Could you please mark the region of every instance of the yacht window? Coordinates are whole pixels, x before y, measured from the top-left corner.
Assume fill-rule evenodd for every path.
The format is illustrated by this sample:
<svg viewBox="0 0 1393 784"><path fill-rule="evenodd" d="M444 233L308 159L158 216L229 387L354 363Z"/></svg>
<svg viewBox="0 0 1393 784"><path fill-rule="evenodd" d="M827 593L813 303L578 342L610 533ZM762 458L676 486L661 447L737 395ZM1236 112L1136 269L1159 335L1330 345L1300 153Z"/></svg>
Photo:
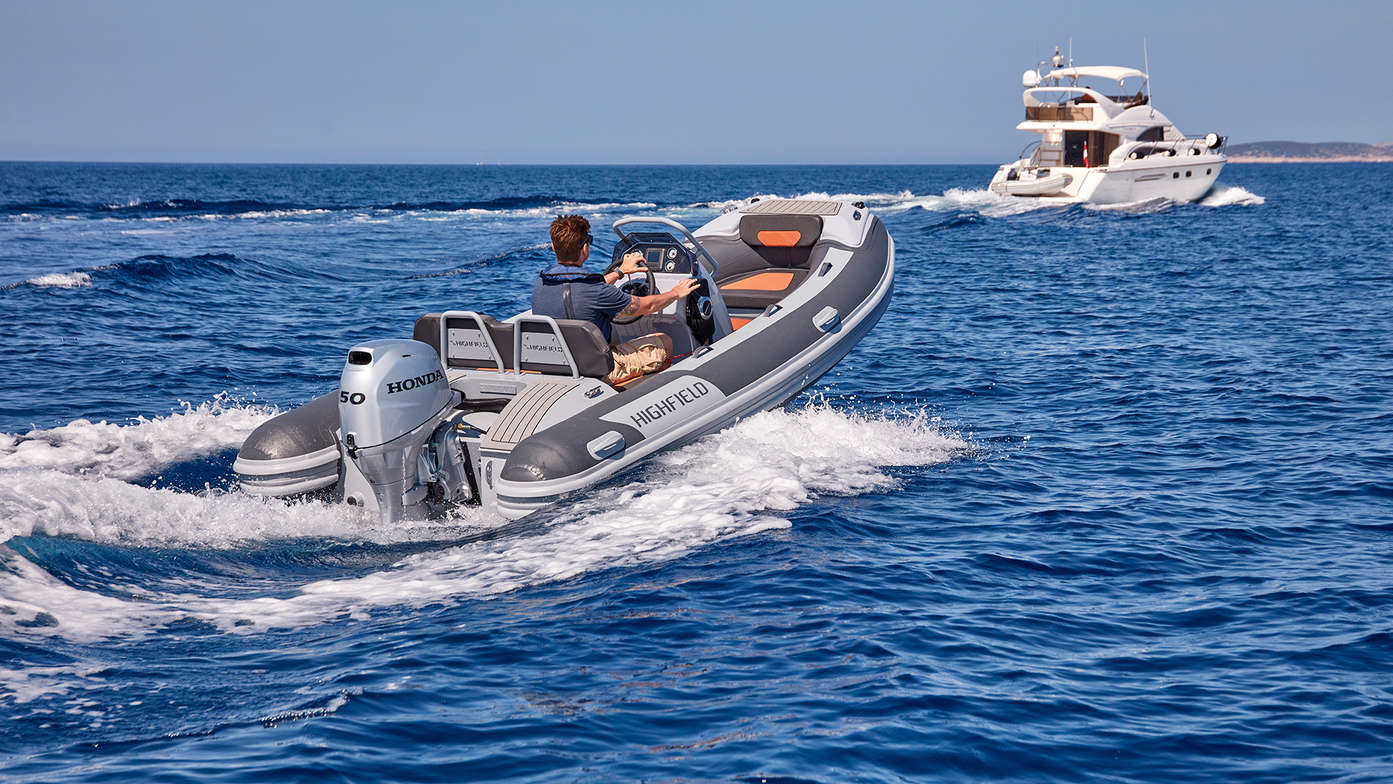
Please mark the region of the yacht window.
<svg viewBox="0 0 1393 784"><path fill-rule="evenodd" d="M1087 149L1088 167L1106 166L1109 158L1120 142L1121 136L1112 133L1093 131L1065 131L1064 136L1064 165L1080 167L1084 166L1084 150Z"/></svg>
<svg viewBox="0 0 1393 784"><path fill-rule="evenodd" d="M1154 126L1142 132L1138 137L1138 141L1151 142L1162 141L1164 137L1163 126Z"/></svg>

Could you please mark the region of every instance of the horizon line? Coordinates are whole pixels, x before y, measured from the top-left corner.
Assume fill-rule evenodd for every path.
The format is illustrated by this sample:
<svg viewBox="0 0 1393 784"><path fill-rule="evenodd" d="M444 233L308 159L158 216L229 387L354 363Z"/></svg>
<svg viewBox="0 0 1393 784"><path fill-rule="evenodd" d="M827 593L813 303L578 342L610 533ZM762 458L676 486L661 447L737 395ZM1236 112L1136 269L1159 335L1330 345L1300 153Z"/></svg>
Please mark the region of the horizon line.
<svg viewBox="0 0 1393 784"><path fill-rule="evenodd" d="M0 164L103 164L170 165L321 166L433 166L452 167L493 166L542 167L546 166L605 167L627 166L644 167L665 167L688 166L694 167L755 166L862 166L869 167L892 166L918 166L999 165L998 162L863 162L850 163L842 162L661 162L523 162L508 161L474 162L414 162L282 161L137 160L19 159L0 159Z"/></svg>

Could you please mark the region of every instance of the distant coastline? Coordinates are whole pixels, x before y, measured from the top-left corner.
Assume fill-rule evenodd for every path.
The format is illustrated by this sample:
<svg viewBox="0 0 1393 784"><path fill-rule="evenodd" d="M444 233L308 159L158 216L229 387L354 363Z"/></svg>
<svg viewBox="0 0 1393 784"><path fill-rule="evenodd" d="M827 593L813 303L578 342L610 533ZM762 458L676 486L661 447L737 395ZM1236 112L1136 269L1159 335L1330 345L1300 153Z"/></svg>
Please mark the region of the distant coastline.
<svg viewBox="0 0 1393 784"><path fill-rule="evenodd" d="M1336 163L1359 162L1393 162L1393 143L1367 144L1348 142L1333 142L1311 143L1283 141L1264 141L1230 145L1225 149L1230 163Z"/></svg>

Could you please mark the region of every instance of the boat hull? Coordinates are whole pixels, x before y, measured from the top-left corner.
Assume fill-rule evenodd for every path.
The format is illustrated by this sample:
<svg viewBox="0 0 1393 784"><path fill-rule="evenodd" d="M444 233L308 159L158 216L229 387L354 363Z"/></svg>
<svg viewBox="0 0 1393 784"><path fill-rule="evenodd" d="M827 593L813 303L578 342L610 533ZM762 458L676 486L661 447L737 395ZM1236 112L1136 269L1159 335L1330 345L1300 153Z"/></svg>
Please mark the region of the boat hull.
<svg viewBox="0 0 1393 784"><path fill-rule="evenodd" d="M1123 204L1163 199L1175 202L1192 202L1203 198L1213 187L1227 160L1221 154L1172 159L1164 163L1146 165L1086 168L1080 167L1056 168L1051 172L1071 176L1071 182L1051 192L1036 192L1028 185L1017 186L1007 176L1011 166L1003 166L994 177L990 186L993 191L1002 195L1051 203Z"/></svg>
<svg viewBox="0 0 1393 784"><path fill-rule="evenodd" d="M299 495L332 488L338 483L341 472L340 448L336 435L339 426L338 397L336 390L304 405L278 415L259 426L245 439L233 466L238 475L242 489L250 494L277 497Z"/></svg>
<svg viewBox="0 0 1393 784"><path fill-rule="evenodd" d="M752 332L745 343L726 346L722 355L712 352L670 377L653 376L638 399L619 400L538 434L512 452L495 485L499 513L515 519L557 501L561 496L593 485L626 470L657 453L680 446L751 415L784 405L835 366L876 325L888 306L893 292L893 244L886 234L883 264L857 271L855 284L844 278L845 287L829 286L822 297L813 297L786 312L774 313L767 324L753 322L734 334L763 327L763 332ZM651 428L643 412L661 404L674 393L701 385L708 387L703 397L714 398L711 406L658 428ZM624 450L602 460L567 445L589 443L612 431L624 438ZM830 307L840 310L836 326L825 331L813 323L817 314Z"/></svg>
<svg viewBox="0 0 1393 784"><path fill-rule="evenodd" d="M347 503L376 508L387 522L437 512L451 504L476 503L509 518L519 518L624 472L656 454L676 448L758 412L784 405L835 366L880 321L893 293L894 244L882 222L858 204L777 200L718 217L687 240L712 263L700 278L717 319L717 338L704 345L693 342L695 316L660 312L630 327L640 333L665 329L682 355L671 367L614 388L602 380L610 350L592 324L522 313L503 323L467 310L428 314L417 321L413 341L377 341L350 349L341 390L264 423L244 444L235 465L244 489L257 495L288 496L329 489ZM374 447L367 407L410 423L412 432ZM444 383L453 403L417 409L394 397L423 385ZM434 352L428 364L400 373L384 362L425 362L421 348ZM665 287L692 274L667 267ZM373 449L402 459L378 466ZM668 245L667 262L682 261L679 246ZM599 345L588 346L582 338L588 329ZM347 379L355 373L367 378L356 386Z"/></svg>
<svg viewBox="0 0 1393 784"><path fill-rule="evenodd" d="M846 355L881 318L893 292L894 244L879 220L875 218L864 244L857 248L829 248L814 266L827 269L813 285L805 284L772 312L762 314L705 352L650 378L615 399L607 400L516 445L492 478L485 468L485 481L496 495L499 513L516 518L554 502L561 496L596 484L659 452L675 448L758 412L781 406L816 381ZM601 457L576 447L607 438L624 444L617 452Z"/></svg>

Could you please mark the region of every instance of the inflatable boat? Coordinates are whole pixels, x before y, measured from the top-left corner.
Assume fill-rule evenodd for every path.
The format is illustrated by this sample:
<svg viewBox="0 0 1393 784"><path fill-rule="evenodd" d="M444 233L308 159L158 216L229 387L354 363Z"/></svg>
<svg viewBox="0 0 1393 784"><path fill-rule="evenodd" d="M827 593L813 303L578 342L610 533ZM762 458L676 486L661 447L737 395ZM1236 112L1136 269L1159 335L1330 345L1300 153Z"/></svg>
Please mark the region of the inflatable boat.
<svg viewBox="0 0 1393 784"><path fill-rule="evenodd" d="M379 513L384 522L441 515L457 505L480 505L516 519L629 469L660 451L673 449L749 415L783 405L826 373L868 333L886 311L893 287L894 244L882 222L859 202L766 199L720 216L693 233L667 217L633 217L616 220L612 269L630 251L643 254L648 269L620 282L620 288L641 295L665 290L684 278L696 278L699 289L661 312L613 324L614 343L653 332L665 332L674 342L674 361L667 369L613 386L603 380L614 367L609 345L593 323L522 313L502 321L468 309L426 314L416 321L412 339L377 339L350 348L337 390L265 422L245 439L233 467L245 492L281 498L322 492Z"/></svg>

